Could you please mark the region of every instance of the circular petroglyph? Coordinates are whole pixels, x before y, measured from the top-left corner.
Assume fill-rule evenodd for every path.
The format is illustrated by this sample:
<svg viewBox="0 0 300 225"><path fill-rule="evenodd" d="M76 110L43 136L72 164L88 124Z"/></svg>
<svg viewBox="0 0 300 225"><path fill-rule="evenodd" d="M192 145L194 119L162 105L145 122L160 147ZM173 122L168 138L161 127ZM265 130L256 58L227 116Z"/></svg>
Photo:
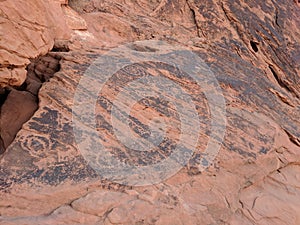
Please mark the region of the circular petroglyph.
<svg viewBox="0 0 300 225"><path fill-rule="evenodd" d="M226 116L225 101L216 78L204 61L197 55L183 47L171 45L165 42L152 40L150 41L140 41L124 45L113 49L95 60L85 72L79 83L74 97L73 114L74 135L79 149L84 158L94 170L98 172L100 176L111 181L127 185L147 185L161 182L176 173L188 163L197 147L201 127L200 118L194 100L188 87L183 88L180 82L188 79L203 91L210 114L210 129L208 141L199 163L201 170L209 166L217 155L225 134L226 124ZM162 76L159 72L154 70L149 67L145 70L138 66L140 64L162 65L166 73L171 70L183 71L179 82L174 80L171 75ZM140 156L135 162L128 160L122 160L122 153L125 158ZM112 152L121 148L129 150L117 155ZM100 105L106 111L101 113L96 106ZM173 131L176 138L171 140L170 135ZM125 75L116 75L121 69ZM153 112L152 105L157 107ZM144 160L148 157L153 160ZM171 130L170 126L176 127Z"/></svg>

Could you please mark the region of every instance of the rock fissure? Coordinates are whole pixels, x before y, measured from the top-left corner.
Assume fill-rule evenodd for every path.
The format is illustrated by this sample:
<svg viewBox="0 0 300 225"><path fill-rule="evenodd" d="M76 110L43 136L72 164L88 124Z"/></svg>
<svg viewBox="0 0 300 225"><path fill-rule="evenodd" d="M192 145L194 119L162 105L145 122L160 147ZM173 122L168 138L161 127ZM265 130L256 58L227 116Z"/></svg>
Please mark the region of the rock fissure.
<svg viewBox="0 0 300 225"><path fill-rule="evenodd" d="M193 2L189 0L186 0L186 3L190 10L193 16L193 20L197 30L198 37L201 38L206 38L206 35L198 21L199 14L197 7L195 7Z"/></svg>
<svg viewBox="0 0 300 225"><path fill-rule="evenodd" d="M294 90L294 89L285 78L282 78L278 73L273 65L269 65L269 68L272 74L279 85L281 87L292 94L296 97L298 97L298 95Z"/></svg>
<svg viewBox="0 0 300 225"><path fill-rule="evenodd" d="M21 86L17 87L9 87L3 88L0 94L0 153L4 153L7 148L13 141L16 135L21 128L23 124L27 122L33 115L38 108L39 99L38 98L38 93L43 83L49 81L49 79L53 77L54 74L60 70L60 64L61 56L52 52L50 52L44 56L40 56L35 59L31 60L31 63L27 67L27 76L25 82Z"/></svg>

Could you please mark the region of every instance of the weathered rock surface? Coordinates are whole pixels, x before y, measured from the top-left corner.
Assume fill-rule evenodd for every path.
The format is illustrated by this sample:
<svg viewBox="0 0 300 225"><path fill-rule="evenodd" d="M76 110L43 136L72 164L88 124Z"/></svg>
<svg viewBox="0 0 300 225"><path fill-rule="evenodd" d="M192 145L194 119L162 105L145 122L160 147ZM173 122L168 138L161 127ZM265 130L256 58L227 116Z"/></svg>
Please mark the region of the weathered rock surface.
<svg viewBox="0 0 300 225"><path fill-rule="evenodd" d="M1 52L0 57L1 72L0 81L1 86L20 86L26 80L26 66L30 63L29 59L45 54L53 47L55 39L70 39L70 31L66 24L64 14L61 8L61 3L58 1L34 1L26 2L17 0L12 2L2 1L0 3L1 14L0 49Z"/></svg>
<svg viewBox="0 0 300 225"><path fill-rule="evenodd" d="M2 100L0 105L1 109L1 116L0 121L1 125L0 134L1 144L0 142L1 153L11 143L22 126L33 114L37 110L38 100L37 95L42 83L48 81L59 68L59 59L47 54L51 49L55 52L69 51L68 42L71 38L71 30L79 30L86 29L85 21L73 10L67 6L68 1L62 1L55 0L51 1L32 1L24 3L20 1L8 2L3 1L0 3L1 15L0 48L0 86L3 91L0 95Z"/></svg>
<svg viewBox="0 0 300 225"><path fill-rule="evenodd" d="M0 224L281 224L300 224L300 181L299 177L300 147L300 85L299 81L300 39L300 5L293 1L197 1L187 0L163 1L129 0L121 4L117 1L81 1L69 0L69 5L75 9L86 22L78 18L72 25L81 27L73 32L68 46L69 52L58 51L54 54L60 58L60 69L48 82L44 83L38 93L39 107L31 119L23 125L13 142L1 156L0 173ZM205 147L207 135L200 137L198 151L187 165L174 176L159 184L142 187L132 187L113 183L103 179L89 166L80 153L73 135L72 110L74 95L80 79L93 60L113 47L126 42L149 39L158 39L185 46L195 52L210 66L221 86L227 104L227 128L225 138L220 151L212 166L201 174L197 167L199 154ZM192 81L182 82L183 75L168 66L152 63L144 63L127 67L114 75L97 103L97 124L101 138L106 139L106 145L116 157L131 163L140 163L139 159L146 160L148 156L136 155L124 148L116 148L108 116L112 105L111 101L119 87L130 78L130 73L143 77L146 72L168 77L181 84L193 97L199 113L206 121L210 119L202 91L194 88ZM150 110L141 111L142 102L132 109L132 121L141 121L149 116L155 116L159 110L158 103L149 100ZM1 58L19 60L22 67L30 57L24 47L24 57L12 52L1 54ZM34 67L35 75L48 78L47 68L54 69L51 63L53 59L46 59L47 66ZM28 76L32 93L38 90L33 79ZM165 105L167 109L160 112L166 118L170 109ZM12 3L0 2L0 10ZM209 126L204 126L203 134L209 133ZM171 120L176 120L178 116L171 114ZM64 49L64 43L60 43L58 49ZM169 149L159 149L166 155ZM147 132L146 128L142 127L142 132Z"/></svg>

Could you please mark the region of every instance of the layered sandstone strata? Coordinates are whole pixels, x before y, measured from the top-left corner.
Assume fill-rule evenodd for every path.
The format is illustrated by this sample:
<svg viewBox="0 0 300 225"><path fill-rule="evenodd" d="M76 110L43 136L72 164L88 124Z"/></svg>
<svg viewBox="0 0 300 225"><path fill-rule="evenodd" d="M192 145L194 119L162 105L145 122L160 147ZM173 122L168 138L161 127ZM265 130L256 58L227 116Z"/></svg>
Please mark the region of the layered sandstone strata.
<svg viewBox="0 0 300 225"><path fill-rule="evenodd" d="M7 224L262 224L300 224L300 181L299 177L300 147L300 106L299 93L300 11L299 4L294 1L200 1L194 0L154 1L140 0L118 1L83 1L69 0L69 5L77 11L74 22L65 22L71 26L77 24L80 28L72 32L69 42L60 42L54 55L60 59L60 68L48 82L44 83L39 91L39 108L23 127L1 157L0 172L0 224ZM115 46L134 41L151 39L163 40L174 45L182 45L202 58L211 69L218 80L226 101L227 121L226 134L219 153L214 162L207 170L199 172L199 159L209 136L210 115L203 92L181 73L168 65L148 62L127 67L115 74L107 84L96 105L98 130L105 146L116 157L125 162L141 164L160 159L137 153L126 148L117 147L109 117L114 99L120 89L133 75L142 77L146 74L170 77L191 95L204 125L195 154L185 167L172 177L158 184L139 187L122 185L106 180L92 169L81 153L73 134L72 109L77 86L93 61ZM148 132L145 120L160 115L171 121L178 121L178 116L168 104L150 99L147 103L139 102L131 111L132 130L139 136ZM37 57L37 52L29 57L24 45L24 57L11 52L9 56L3 54L4 60L13 59L27 63L26 58ZM175 143L179 133L175 131L167 137ZM45 9L49 15L62 12L59 6L56 11ZM162 156L168 155L170 148L161 148ZM56 34L45 25L45 33ZM2 9L12 3L0 2ZM137 51L144 50L141 46L133 46ZM52 44L43 52L38 54L44 54L52 48ZM34 49L28 40L26 48ZM45 3L34 4L42 8ZM18 32L25 32L26 26ZM48 74L43 69L41 75Z"/></svg>

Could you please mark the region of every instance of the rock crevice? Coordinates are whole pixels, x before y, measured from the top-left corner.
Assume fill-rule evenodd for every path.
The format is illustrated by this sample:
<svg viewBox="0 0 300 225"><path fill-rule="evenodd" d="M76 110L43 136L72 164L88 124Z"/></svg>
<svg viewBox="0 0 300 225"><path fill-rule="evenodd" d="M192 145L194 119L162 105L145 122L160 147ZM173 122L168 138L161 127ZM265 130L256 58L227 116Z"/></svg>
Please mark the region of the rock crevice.
<svg viewBox="0 0 300 225"><path fill-rule="evenodd" d="M4 153L5 149L12 143L15 137L18 132L22 127L22 125L30 119L38 108L39 99L38 98L38 94L39 90L44 82L48 82L50 78L52 78L54 74L60 70L60 64L61 56L52 52L51 52L43 56L41 56L35 59L31 60L31 63L26 67L27 73L26 80L21 86L17 87L8 87L4 88L1 95L0 116L0 153Z"/></svg>

